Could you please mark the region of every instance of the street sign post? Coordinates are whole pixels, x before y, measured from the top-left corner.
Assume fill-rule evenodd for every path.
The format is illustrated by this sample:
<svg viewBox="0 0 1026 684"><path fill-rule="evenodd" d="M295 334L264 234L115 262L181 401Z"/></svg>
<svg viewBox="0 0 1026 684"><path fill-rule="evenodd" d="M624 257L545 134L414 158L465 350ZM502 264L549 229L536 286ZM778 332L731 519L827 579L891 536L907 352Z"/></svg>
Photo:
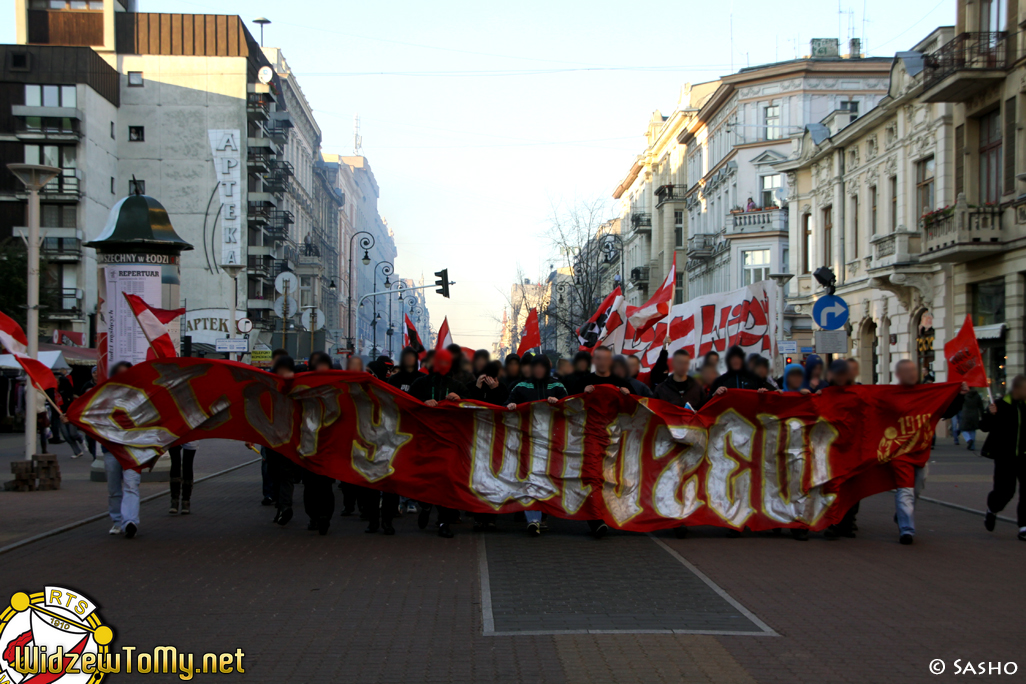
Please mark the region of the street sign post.
<svg viewBox="0 0 1026 684"><path fill-rule="evenodd" d="M825 295L816 301L813 307L812 317L817 326L824 330L831 331L840 329L847 323L849 316L849 308L844 299L835 295Z"/></svg>
<svg viewBox="0 0 1026 684"><path fill-rule="evenodd" d="M242 318L237 320L236 327L237 331L241 334L247 334L252 331L254 326L252 321L248 318Z"/></svg>
<svg viewBox="0 0 1026 684"><path fill-rule="evenodd" d="M848 346L849 342L847 332L843 330L823 330L815 332L815 353L820 355L825 354L847 354L849 350Z"/></svg>
<svg viewBox="0 0 1026 684"><path fill-rule="evenodd" d="M795 339L790 341L778 341L778 352L783 355L790 354L796 354L798 351L798 343Z"/></svg>

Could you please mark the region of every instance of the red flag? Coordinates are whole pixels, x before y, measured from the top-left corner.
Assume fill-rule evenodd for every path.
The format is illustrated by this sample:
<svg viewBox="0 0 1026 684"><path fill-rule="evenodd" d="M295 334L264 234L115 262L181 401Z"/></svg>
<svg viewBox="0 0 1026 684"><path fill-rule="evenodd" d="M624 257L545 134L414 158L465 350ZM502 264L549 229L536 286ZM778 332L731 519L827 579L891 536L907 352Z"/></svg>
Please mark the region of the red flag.
<svg viewBox="0 0 1026 684"><path fill-rule="evenodd" d="M541 346L541 340L539 324L538 313L536 308L531 308L528 314L525 325L525 329L520 341L517 351L517 356L523 357L523 355L531 349Z"/></svg>
<svg viewBox="0 0 1026 684"><path fill-rule="evenodd" d="M669 313L672 304L676 283L676 257L674 256L673 265L662 284L648 301L631 314L629 319L635 330L635 336L639 337L665 318Z"/></svg>
<svg viewBox="0 0 1026 684"><path fill-rule="evenodd" d="M627 324L626 301L620 288L616 287L603 301L595 313L578 329L579 345L579 351L591 351L600 346L610 346L617 355L622 351Z"/></svg>
<svg viewBox="0 0 1026 684"><path fill-rule="evenodd" d="M948 381L963 381L973 387L988 387L986 372L970 315L967 315L964 323L958 334L944 345L944 353L948 363Z"/></svg>
<svg viewBox="0 0 1026 684"><path fill-rule="evenodd" d="M451 334L447 320L447 317L445 317L438 333L436 346L436 350L445 348L454 343Z"/></svg>
<svg viewBox="0 0 1026 684"><path fill-rule="evenodd" d="M185 313L185 309L165 310L152 307L141 298L136 295L123 293L156 358L172 358L177 357L177 352L166 325Z"/></svg>
<svg viewBox="0 0 1026 684"><path fill-rule="evenodd" d="M23 330L18 323L0 311L0 343L12 354L36 387L41 390L57 389L57 381L52 371L40 362L28 356L28 350L27 339Z"/></svg>
<svg viewBox="0 0 1026 684"><path fill-rule="evenodd" d="M417 354L419 360L423 360L426 355L426 350L420 338L417 330L410 318L406 313L404 323L405 328L404 335L404 347L412 348Z"/></svg>

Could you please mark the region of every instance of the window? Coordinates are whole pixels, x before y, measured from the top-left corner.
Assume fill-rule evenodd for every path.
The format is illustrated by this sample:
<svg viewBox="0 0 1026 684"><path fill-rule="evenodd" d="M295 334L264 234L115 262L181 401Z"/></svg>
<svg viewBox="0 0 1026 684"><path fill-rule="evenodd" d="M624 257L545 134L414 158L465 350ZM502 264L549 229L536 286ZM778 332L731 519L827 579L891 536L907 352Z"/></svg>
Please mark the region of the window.
<svg viewBox="0 0 1026 684"><path fill-rule="evenodd" d="M802 266L801 273L806 274L811 272L812 251L813 247L812 238L811 214L804 214L802 218L804 237L803 244L804 246L802 254Z"/></svg>
<svg viewBox="0 0 1026 684"><path fill-rule="evenodd" d="M103 11L103 0L31 0L31 9L52 10L82 10Z"/></svg>
<svg viewBox="0 0 1026 684"><path fill-rule="evenodd" d="M77 106L77 91L74 85L67 86L25 84L25 105L32 107L66 107L73 108Z"/></svg>
<svg viewBox="0 0 1026 684"><path fill-rule="evenodd" d="M48 204L44 203L40 205L40 225L44 227L56 227L73 228L77 227L77 205L73 204Z"/></svg>
<svg viewBox="0 0 1026 684"><path fill-rule="evenodd" d="M114 177L110 177L110 190L111 194L116 194L116 182Z"/></svg>
<svg viewBox="0 0 1026 684"><path fill-rule="evenodd" d="M964 192L965 156L965 124L955 127L954 136L954 195L957 201L958 195Z"/></svg>
<svg viewBox="0 0 1026 684"><path fill-rule="evenodd" d="M776 195L778 190L782 187L782 179L780 174L776 174L769 176L762 176L760 179L762 208L766 208L777 205Z"/></svg>
<svg viewBox="0 0 1026 684"><path fill-rule="evenodd" d="M682 304L684 301L684 283L685 273L677 273L675 279L675 285L674 304Z"/></svg>
<svg viewBox="0 0 1026 684"><path fill-rule="evenodd" d="M305 307L312 306L312 299L313 295L312 290L312 277L307 276L300 278L300 307Z"/></svg>
<svg viewBox="0 0 1026 684"><path fill-rule="evenodd" d="M979 119L979 138L980 142L979 153L979 199L981 203L999 203L1001 191L1000 184L1000 176L1002 165L1001 119L999 110L995 110Z"/></svg>
<svg viewBox="0 0 1026 684"><path fill-rule="evenodd" d="M1005 322L1005 283L1003 277L976 283L971 286L973 322L975 326L992 325Z"/></svg>
<svg viewBox="0 0 1026 684"><path fill-rule="evenodd" d="M823 250L824 264L832 268L832 229L833 225L832 216L832 207L828 207L823 210L823 235L824 243Z"/></svg>
<svg viewBox="0 0 1026 684"><path fill-rule="evenodd" d="M891 232L896 231L898 226L898 185L897 176L891 176L889 179L891 207L890 208L890 228Z"/></svg>
<svg viewBox="0 0 1026 684"><path fill-rule="evenodd" d="M859 113L859 101L840 101L840 109L846 110L852 114L852 116L857 117Z"/></svg>
<svg viewBox="0 0 1026 684"><path fill-rule="evenodd" d="M933 210L935 205L934 197L935 179L935 159L931 157L916 163L916 206L919 217Z"/></svg>
<svg viewBox="0 0 1026 684"><path fill-rule="evenodd" d="M763 107L763 122L766 140L773 140L780 139L782 136L780 109L780 105L771 105Z"/></svg>
<svg viewBox="0 0 1026 684"><path fill-rule="evenodd" d="M871 235L874 236L878 233L878 193L876 185L869 187L870 201L870 223Z"/></svg>
<svg viewBox="0 0 1026 684"><path fill-rule="evenodd" d="M128 191L130 195L140 194L141 195L146 193L146 185L144 180L131 179L129 182L129 186Z"/></svg>
<svg viewBox="0 0 1026 684"><path fill-rule="evenodd" d="M767 279L770 271L770 249L742 251L742 286L746 286Z"/></svg>
<svg viewBox="0 0 1026 684"><path fill-rule="evenodd" d="M1005 127L1004 144L1005 148L1002 152L1004 157L1003 180L1003 193L1008 194L1015 192L1015 172L1017 121L1016 112L1018 99L1014 96L1005 101Z"/></svg>
<svg viewBox="0 0 1026 684"><path fill-rule="evenodd" d="M29 57L28 53L23 53L9 52L10 58L9 69L12 71L29 71Z"/></svg>
<svg viewBox="0 0 1026 684"><path fill-rule="evenodd" d="M145 130L143 126L129 126L129 136L128 138L130 142L137 142L145 140Z"/></svg>
<svg viewBox="0 0 1026 684"><path fill-rule="evenodd" d="M859 238L859 200L857 195L852 198L852 256L854 260L859 258L860 241Z"/></svg>
<svg viewBox="0 0 1026 684"><path fill-rule="evenodd" d="M675 247L680 248L684 246L684 241L683 218L684 213L681 209L674 212L674 221Z"/></svg>
<svg viewBox="0 0 1026 684"><path fill-rule="evenodd" d="M110 136L112 140L116 139L116 131L115 124L112 120L110 123Z"/></svg>
<svg viewBox="0 0 1026 684"><path fill-rule="evenodd" d="M996 32L1003 31L1005 26L1006 0L981 0L980 5L980 14L979 31L984 32Z"/></svg>
<svg viewBox="0 0 1026 684"><path fill-rule="evenodd" d="M49 183L45 188L55 191L63 188L70 191L77 190L77 148L73 146L39 145L25 145L25 164L39 164L61 168L63 173Z"/></svg>
<svg viewBox="0 0 1026 684"><path fill-rule="evenodd" d="M144 83L143 82L143 72L134 72L130 71L127 75L128 79L128 86L133 87L142 87Z"/></svg>

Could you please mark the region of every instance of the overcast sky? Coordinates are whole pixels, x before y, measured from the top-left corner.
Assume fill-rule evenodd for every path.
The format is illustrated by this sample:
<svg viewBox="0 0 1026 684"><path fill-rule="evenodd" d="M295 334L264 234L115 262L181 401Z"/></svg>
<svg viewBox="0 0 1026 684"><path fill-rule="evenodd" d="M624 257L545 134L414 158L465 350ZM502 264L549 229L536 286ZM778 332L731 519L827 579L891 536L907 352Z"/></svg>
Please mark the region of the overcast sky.
<svg viewBox="0 0 1026 684"><path fill-rule="evenodd" d="M324 135L324 152L352 154L354 114L361 116L364 152L381 188L380 211L394 232L398 250L396 272L415 279L447 266L454 284L450 301L432 293L426 296L435 328L447 314L457 344L490 349L518 263L531 279L547 274L551 251L544 235L553 203L609 197L643 147L643 133L653 110L673 111L683 84L705 82L740 68L805 55L812 37L864 37L863 50L876 57L907 49L938 25L954 24L955 0L830 0L612 1L602 0L449 1L249 0L139 0L139 11L240 14L259 39L259 28L250 21L262 15L274 22L265 28L265 45L281 47L313 108ZM13 21L0 23L0 40L14 42Z"/></svg>

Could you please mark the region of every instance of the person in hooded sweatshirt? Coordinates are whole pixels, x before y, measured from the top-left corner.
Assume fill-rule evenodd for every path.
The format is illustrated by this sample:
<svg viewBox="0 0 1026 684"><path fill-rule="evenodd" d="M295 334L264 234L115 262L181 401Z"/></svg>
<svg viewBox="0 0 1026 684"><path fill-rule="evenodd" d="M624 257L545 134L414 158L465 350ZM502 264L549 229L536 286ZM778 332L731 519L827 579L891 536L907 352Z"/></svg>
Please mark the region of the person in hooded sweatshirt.
<svg viewBox="0 0 1026 684"><path fill-rule="evenodd" d="M803 367L797 363L791 363L786 366L782 380L782 391L786 393L797 393L801 391L805 376Z"/></svg>
<svg viewBox="0 0 1026 684"><path fill-rule="evenodd" d="M466 366L470 362L466 358L461 347L455 344L451 344L446 348L452 357L451 368L450 372L454 380L458 382L468 391L474 384L475 377Z"/></svg>
<svg viewBox="0 0 1026 684"><path fill-rule="evenodd" d="M726 354L727 371L714 382L711 388L714 396L721 395L730 389L742 389L764 391L771 391L777 389L759 376L749 371L746 367L746 361L744 352L740 346L732 346Z"/></svg>
<svg viewBox="0 0 1026 684"><path fill-rule="evenodd" d="M801 389L805 393L815 393L821 390L825 383L822 377L824 366L822 359L818 356L814 354L807 356L805 362L805 375Z"/></svg>
<svg viewBox="0 0 1026 684"><path fill-rule="evenodd" d="M406 393L409 393L413 383L424 375L419 368L419 354L411 347L405 347L400 354L400 361L398 371L393 374L388 380L389 384Z"/></svg>
<svg viewBox="0 0 1026 684"><path fill-rule="evenodd" d="M491 361L490 354L487 350L481 349L475 351L472 361L472 373L476 379L483 371L485 366Z"/></svg>
<svg viewBox="0 0 1026 684"><path fill-rule="evenodd" d="M512 387L522 381L529 380L531 379L531 366L535 356L532 352L527 352L520 358L519 376L515 378L508 378L507 381L508 386Z"/></svg>
<svg viewBox="0 0 1026 684"><path fill-rule="evenodd" d="M515 354L508 354L504 361L504 374L503 381L509 384L515 384L519 381L520 373L521 359L519 355Z"/></svg>
<svg viewBox="0 0 1026 684"><path fill-rule="evenodd" d="M439 349L434 356L431 372L413 383L409 394L429 407L435 407L443 400L458 401L465 396L469 396L467 387L453 377L453 355L446 349ZM458 511L438 505L438 536L451 539L454 535L450 526L458 517ZM418 527L425 530L430 520L432 504L422 503L418 519Z"/></svg>
<svg viewBox="0 0 1026 684"><path fill-rule="evenodd" d="M503 406L509 394L509 390L506 384L499 379L502 367L498 361L489 361L482 369L478 375L474 386L470 391L469 398L498 406Z"/></svg>
<svg viewBox="0 0 1026 684"><path fill-rule="evenodd" d="M627 381L630 388L631 393L641 397L653 397L651 389L642 382L631 376L630 369L630 365L626 356L622 355L615 355L613 358L612 369L613 373L618 377Z"/></svg>
<svg viewBox="0 0 1026 684"><path fill-rule="evenodd" d="M573 358L573 369L570 375L562 380L567 392L571 395L575 395L583 393L585 387L584 382L591 372L592 360L592 355L586 351L578 351Z"/></svg>
<svg viewBox="0 0 1026 684"><path fill-rule="evenodd" d="M540 354L532 358L530 369L530 380L522 381L513 387L507 401L507 408L511 410L516 408L520 404L544 400L554 404L568 395L564 386L551 376L551 366L547 356ZM527 533L533 537L540 536L542 524L542 511L524 511L527 524Z"/></svg>

